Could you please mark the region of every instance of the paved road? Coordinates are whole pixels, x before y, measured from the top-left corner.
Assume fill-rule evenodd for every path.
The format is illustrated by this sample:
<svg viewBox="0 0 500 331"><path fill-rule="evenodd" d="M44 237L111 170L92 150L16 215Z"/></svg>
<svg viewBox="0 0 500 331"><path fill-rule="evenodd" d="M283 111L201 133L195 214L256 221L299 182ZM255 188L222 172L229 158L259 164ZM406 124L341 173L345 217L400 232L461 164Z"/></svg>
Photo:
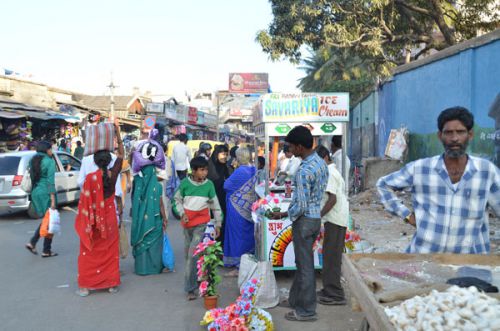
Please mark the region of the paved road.
<svg viewBox="0 0 500 331"><path fill-rule="evenodd" d="M176 273L147 276L138 276L133 273L133 259L130 255L127 259L121 260L122 282L119 293L111 294L106 292L92 293L89 297L81 298L75 294L76 289L77 259L79 244L73 228L76 206L68 206L61 210L62 235L54 237L53 250L60 255L53 258L43 258L31 254L23 247L38 225L39 221L27 219L24 214L0 218L0 330L73 330L118 330L204 330L198 325L204 313L202 299L187 302L183 290L183 242L182 229L176 220L171 221L168 230L176 257ZM319 321L312 323L293 323L285 320L283 316L288 310L281 308L270 309L277 330L354 330L359 326L362 317L361 313L352 313L349 306L343 307L327 307L318 305ZM235 278L225 278L219 289L221 295L220 304L225 306L234 300L239 295ZM282 274L277 274L279 288L289 288L292 279ZM42 247L42 242L38 242L38 252Z"/></svg>

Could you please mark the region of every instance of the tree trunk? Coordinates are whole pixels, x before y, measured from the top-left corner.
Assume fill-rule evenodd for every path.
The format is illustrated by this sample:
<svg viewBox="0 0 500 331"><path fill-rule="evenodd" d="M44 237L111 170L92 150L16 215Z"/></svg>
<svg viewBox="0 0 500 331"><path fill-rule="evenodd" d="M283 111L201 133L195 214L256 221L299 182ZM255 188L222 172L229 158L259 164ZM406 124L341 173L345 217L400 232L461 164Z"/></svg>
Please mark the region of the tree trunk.
<svg viewBox="0 0 500 331"><path fill-rule="evenodd" d="M432 16L434 19L445 39L446 43L450 46L456 44L456 39L455 32L454 28L450 28L446 23L444 19L444 13L439 0L430 0L429 2L433 9L433 14Z"/></svg>

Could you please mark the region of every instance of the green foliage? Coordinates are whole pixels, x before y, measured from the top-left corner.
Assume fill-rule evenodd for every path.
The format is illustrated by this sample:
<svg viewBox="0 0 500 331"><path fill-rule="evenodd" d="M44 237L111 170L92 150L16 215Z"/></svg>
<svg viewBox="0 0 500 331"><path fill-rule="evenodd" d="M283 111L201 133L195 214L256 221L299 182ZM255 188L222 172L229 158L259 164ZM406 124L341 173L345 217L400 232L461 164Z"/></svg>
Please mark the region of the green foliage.
<svg viewBox="0 0 500 331"><path fill-rule="evenodd" d="M270 0L274 17L268 29L259 31L256 38L264 52L268 53L272 60L287 59L293 63L301 63L303 46L308 46L313 52L313 56L303 61L307 75L298 85L305 91L327 91L333 86L353 89L355 94L365 89L366 85L372 84L377 76L382 78L388 76L393 67L415 59L432 49L439 50L475 36L480 32L492 31L500 25L500 0L464 0L460 1L438 0ZM407 50L413 50L410 54Z"/></svg>

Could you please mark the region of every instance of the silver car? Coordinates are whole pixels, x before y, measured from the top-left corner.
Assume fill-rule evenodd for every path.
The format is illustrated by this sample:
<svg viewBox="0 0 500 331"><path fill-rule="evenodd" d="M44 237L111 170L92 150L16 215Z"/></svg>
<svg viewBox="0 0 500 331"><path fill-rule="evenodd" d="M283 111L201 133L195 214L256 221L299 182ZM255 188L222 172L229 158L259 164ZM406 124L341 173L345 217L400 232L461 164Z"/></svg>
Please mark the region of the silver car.
<svg viewBox="0 0 500 331"><path fill-rule="evenodd" d="M21 187L22 178L25 173L31 159L37 153L33 151L24 151L22 152L13 152L0 154L0 215L4 215L17 212L32 210L30 207L30 197ZM81 161L69 154L64 152L54 152L54 159L56 163L56 169L55 180L57 195L57 201L59 205L73 202L78 200L80 195L80 190L77 181L81 165ZM36 217L38 216L28 211L29 217Z"/></svg>

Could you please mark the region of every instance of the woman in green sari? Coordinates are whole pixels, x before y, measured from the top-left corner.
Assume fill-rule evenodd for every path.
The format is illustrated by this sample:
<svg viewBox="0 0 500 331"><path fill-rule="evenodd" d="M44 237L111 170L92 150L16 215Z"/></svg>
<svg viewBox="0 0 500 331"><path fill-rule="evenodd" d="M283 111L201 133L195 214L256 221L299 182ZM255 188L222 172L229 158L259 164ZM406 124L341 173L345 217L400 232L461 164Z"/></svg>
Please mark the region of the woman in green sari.
<svg viewBox="0 0 500 331"><path fill-rule="evenodd" d="M52 157L53 156L50 142L42 141L37 144L37 154L30 160L30 177L32 182L31 201L34 212L38 217L43 217L49 208L56 209L56 204L55 171L56 167L55 162ZM40 223L29 243L24 246L33 254L37 254L36 245L40 237ZM52 236L48 236L44 238L42 257L51 257L59 255L51 251Z"/></svg>
<svg viewBox="0 0 500 331"><path fill-rule="evenodd" d="M157 178L156 173L155 165L147 165L141 169L140 173L136 174L133 181L132 212L131 244L133 248L133 255L135 259L135 273L139 275L160 274L163 270L162 254L163 246L163 232L167 224L167 219L162 199L162 187Z"/></svg>

